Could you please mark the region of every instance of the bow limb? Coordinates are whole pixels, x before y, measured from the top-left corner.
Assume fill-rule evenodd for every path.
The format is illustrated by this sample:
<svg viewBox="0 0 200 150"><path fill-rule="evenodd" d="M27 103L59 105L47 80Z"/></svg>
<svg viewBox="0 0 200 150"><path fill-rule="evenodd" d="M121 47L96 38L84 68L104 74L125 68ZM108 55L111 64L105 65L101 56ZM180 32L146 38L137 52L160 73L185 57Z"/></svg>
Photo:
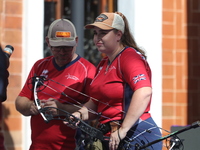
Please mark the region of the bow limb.
<svg viewBox="0 0 200 150"><path fill-rule="evenodd" d="M45 122L48 122L47 118L45 116L41 111L42 107L41 109L40 103L40 100L38 99L37 92L37 86L40 81L40 78L39 77L35 77L34 91L34 101L36 106L38 110Z"/></svg>

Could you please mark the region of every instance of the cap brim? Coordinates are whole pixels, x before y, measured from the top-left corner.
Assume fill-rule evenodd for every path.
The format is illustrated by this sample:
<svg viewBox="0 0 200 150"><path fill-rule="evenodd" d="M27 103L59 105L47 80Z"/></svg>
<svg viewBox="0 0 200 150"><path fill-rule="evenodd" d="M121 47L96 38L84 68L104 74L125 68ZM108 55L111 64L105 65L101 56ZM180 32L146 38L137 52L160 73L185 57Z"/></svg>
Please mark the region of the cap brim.
<svg viewBox="0 0 200 150"><path fill-rule="evenodd" d="M96 22L91 24L85 25L86 30L87 29L94 29L92 28L97 27L104 30L109 30L114 28L112 27L111 27L101 22Z"/></svg>
<svg viewBox="0 0 200 150"><path fill-rule="evenodd" d="M49 44L52 46L75 46L76 45L76 41L74 40L68 41L70 40L53 40L49 39Z"/></svg>

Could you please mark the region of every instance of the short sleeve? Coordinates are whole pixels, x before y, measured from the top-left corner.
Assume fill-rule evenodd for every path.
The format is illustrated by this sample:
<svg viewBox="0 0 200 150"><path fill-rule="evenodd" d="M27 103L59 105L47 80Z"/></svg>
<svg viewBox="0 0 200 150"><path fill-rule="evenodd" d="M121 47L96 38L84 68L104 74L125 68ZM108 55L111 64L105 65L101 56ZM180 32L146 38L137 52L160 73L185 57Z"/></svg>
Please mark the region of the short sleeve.
<svg viewBox="0 0 200 150"><path fill-rule="evenodd" d="M151 71L149 66L146 60L139 54L133 49L123 53L122 54L120 60L120 66L122 71L121 72L124 79L134 91L142 87L151 87Z"/></svg>

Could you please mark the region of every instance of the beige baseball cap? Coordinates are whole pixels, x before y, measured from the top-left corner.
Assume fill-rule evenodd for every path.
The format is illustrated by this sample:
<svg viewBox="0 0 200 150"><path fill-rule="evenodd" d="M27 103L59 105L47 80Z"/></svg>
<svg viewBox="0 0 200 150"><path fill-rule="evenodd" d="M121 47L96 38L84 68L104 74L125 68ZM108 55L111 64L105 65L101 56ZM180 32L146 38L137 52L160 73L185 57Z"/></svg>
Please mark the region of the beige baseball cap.
<svg viewBox="0 0 200 150"><path fill-rule="evenodd" d="M47 37L49 38L49 42L51 46L75 46L76 44L76 39L77 35L76 34L76 30L74 26L71 21L70 21L66 19L58 19L51 23L51 24L48 31Z"/></svg>
<svg viewBox="0 0 200 150"><path fill-rule="evenodd" d="M95 26L105 30L109 30L114 28L123 32L121 33L125 33L124 32L125 25L123 19L119 14L115 13L109 13L105 12L107 13L102 13L98 16L94 22L94 23L86 25L85 28L87 29L91 29L95 27Z"/></svg>

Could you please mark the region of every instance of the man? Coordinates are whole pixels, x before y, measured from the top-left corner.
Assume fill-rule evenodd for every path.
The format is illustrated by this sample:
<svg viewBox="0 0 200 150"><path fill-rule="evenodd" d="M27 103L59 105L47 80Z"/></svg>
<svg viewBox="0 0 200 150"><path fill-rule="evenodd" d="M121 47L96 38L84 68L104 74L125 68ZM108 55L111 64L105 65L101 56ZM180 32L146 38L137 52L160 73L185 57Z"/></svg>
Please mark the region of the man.
<svg viewBox="0 0 200 150"><path fill-rule="evenodd" d="M79 109L78 107L72 104L81 105L87 101L88 97L83 95L88 95L88 88L94 76L95 72L95 67L89 62L75 53L78 39L74 25L70 21L66 19L57 19L50 25L46 41L52 52L52 56L47 57L43 59L37 61L33 66L29 74L26 82L22 90L19 95L16 99L16 108L19 112L25 116L31 116L31 128L32 132L31 136L32 142L29 150L41 150L46 149L51 150L74 150L76 146L75 144L76 142L75 136L77 131L76 129L72 129L63 124L63 122L58 120L53 120L48 123L45 123L36 106L34 102L34 78L39 76L45 77L45 81L37 87L42 88L37 92L37 96L41 103L43 107L54 107L62 109L67 111L71 113Z"/></svg>

